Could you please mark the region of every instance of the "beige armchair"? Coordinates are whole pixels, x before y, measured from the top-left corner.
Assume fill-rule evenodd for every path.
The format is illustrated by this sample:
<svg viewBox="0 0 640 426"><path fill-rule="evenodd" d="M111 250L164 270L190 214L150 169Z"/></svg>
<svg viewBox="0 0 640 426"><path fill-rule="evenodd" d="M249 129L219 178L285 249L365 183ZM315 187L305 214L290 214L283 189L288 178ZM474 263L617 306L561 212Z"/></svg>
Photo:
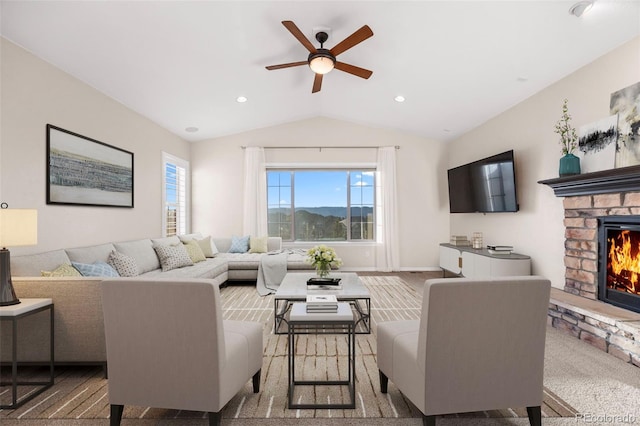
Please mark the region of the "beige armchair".
<svg viewBox="0 0 640 426"><path fill-rule="evenodd" d="M187 280L181 281L159 280L118 279L104 281L101 286L106 339L109 399L111 407L111 425L119 425L125 405L145 406L208 412L210 425L219 425L221 417L221 411L228 401L243 388L249 379L253 378L253 391L258 393L263 350L263 331L260 323L223 320L219 289L211 280Z"/></svg>
<svg viewBox="0 0 640 426"><path fill-rule="evenodd" d="M424 426L433 426L437 415L519 407L527 407L530 425L541 425L541 408L543 393L543 371L547 313L551 283L542 277L528 276L523 277L504 277L487 280L474 280L463 278L427 280L425 284L421 316L420 320L381 322L377 328L377 359L382 393L387 393L388 379L423 413Z"/></svg>

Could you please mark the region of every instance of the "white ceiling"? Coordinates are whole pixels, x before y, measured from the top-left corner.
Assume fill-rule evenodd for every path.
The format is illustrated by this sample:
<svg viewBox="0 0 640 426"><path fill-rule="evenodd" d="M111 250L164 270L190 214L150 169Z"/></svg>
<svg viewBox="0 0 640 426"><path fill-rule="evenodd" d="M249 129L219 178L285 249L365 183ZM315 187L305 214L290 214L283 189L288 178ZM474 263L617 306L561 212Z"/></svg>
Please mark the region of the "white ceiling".
<svg viewBox="0 0 640 426"><path fill-rule="evenodd" d="M376 127L397 129L437 140L448 140L463 134L549 85L640 34L640 1L616 1L598 0L592 10L579 19L567 13L574 1L480 1L55 1L1 1L1 35L191 142L318 116L334 118ZM306 60L308 52L280 23L291 19L313 43L314 27L330 27L330 38L324 46L330 48L366 23L372 28L374 36L340 55L338 60L374 71L368 81L336 70L324 76L322 91L312 95L313 72L304 66L267 72L264 66ZM241 94L249 99L244 105L234 100ZM403 95L407 100L401 104L394 101L395 95ZM200 129L196 134L184 131L190 125Z"/></svg>

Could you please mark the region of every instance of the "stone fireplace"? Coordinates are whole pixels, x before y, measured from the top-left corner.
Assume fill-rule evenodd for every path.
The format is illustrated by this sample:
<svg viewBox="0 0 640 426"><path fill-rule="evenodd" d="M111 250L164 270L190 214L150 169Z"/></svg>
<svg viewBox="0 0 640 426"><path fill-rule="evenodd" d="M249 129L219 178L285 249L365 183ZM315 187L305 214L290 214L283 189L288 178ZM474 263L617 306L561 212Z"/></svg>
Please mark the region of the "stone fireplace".
<svg viewBox="0 0 640 426"><path fill-rule="evenodd" d="M598 257L599 261L598 282L598 299L611 304L640 313L640 216L608 216L598 220Z"/></svg>
<svg viewBox="0 0 640 426"><path fill-rule="evenodd" d="M556 195L564 198L565 252L564 256L565 272L564 291L553 288L549 312L549 324L621 359L640 367L640 295L636 294L640 269L640 165L624 168L547 180L538 182L552 187ZM625 254L635 257L624 265L613 268L608 256L611 250L619 257ZM625 238L631 237L626 230L637 232L636 248L625 247Z"/></svg>

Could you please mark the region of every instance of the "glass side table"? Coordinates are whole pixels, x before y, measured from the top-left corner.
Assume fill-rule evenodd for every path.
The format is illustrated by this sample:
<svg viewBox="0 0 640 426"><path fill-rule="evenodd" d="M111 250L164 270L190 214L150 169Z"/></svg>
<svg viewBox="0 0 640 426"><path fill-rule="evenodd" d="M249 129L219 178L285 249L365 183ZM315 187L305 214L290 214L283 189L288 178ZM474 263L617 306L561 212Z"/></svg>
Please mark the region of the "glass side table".
<svg viewBox="0 0 640 426"><path fill-rule="evenodd" d="M6 382L4 381L0 382L0 386L11 386L12 390L11 404L0 405L0 409L14 409L19 407L43 392L54 384L54 307L52 299L44 298L22 298L20 304L0 307L0 321L10 321L12 326L11 375L11 380ZM20 319L27 317L49 309L50 321L50 341L49 377L49 381L21 381L18 377L18 362L17 355L18 333L18 323ZM18 386L41 386L37 390L26 395L23 399L18 398Z"/></svg>

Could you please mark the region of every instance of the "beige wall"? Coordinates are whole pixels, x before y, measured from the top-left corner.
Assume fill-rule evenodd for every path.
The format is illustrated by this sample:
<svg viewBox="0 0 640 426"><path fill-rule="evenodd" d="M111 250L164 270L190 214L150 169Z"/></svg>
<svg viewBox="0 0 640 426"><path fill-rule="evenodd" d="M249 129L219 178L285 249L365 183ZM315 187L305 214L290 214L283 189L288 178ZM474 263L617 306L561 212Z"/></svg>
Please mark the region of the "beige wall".
<svg viewBox="0 0 640 426"><path fill-rule="evenodd" d="M8 203L11 208L36 208L38 212L38 246L10 249L15 254L46 251L57 248L78 246L144 237L161 235L161 152L165 151L189 160L190 148L188 143L110 98L29 53L20 47L2 38L0 48L1 69L0 162L0 201ZM134 208L117 208L46 205L46 123L49 123L134 153Z"/></svg>
<svg viewBox="0 0 640 426"><path fill-rule="evenodd" d="M564 288L564 235L562 198L557 198L549 187L536 183L540 180L558 177L558 164L561 153L558 136L554 131L554 125L560 117L563 99L568 99L572 122L577 128L609 116L610 94L640 81L640 38L637 38L584 67L453 142L449 146L448 168L511 149L515 150L518 196L521 210L517 213L495 214L451 214L450 229L451 234L470 234L475 231L483 232L485 243L513 245L518 252L532 256L533 273L544 275L551 279L554 287Z"/></svg>
<svg viewBox="0 0 640 426"><path fill-rule="evenodd" d="M337 120L320 117L201 142L194 144L192 150L193 228L212 235L238 235L242 232L243 172L244 163L242 146L396 146L401 147L397 152L401 268L406 269L429 269L438 265L438 243L448 239L448 210L446 197L439 183L445 173L444 144L399 132L377 129ZM267 163L375 163L376 149L318 149L297 150L266 150ZM359 270L375 269L375 252L372 244L335 244L336 249L345 262L344 269ZM310 245L301 243L293 246L306 248Z"/></svg>

